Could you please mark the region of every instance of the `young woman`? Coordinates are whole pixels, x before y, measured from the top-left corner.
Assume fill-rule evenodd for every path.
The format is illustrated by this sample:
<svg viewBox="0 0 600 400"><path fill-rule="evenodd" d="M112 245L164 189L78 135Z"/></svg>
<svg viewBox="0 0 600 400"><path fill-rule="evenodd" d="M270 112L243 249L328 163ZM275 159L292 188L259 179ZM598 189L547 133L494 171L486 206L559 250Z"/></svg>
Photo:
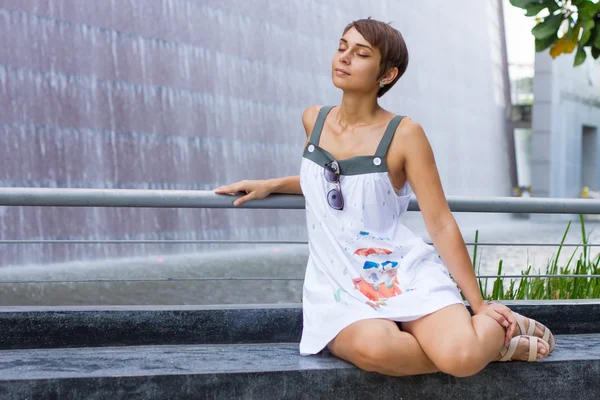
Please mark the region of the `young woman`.
<svg viewBox="0 0 600 400"><path fill-rule="evenodd" d="M305 198L309 246L309 257L303 290L303 332L299 350L302 355L316 354L326 347L335 355L365 370L391 375L411 375L441 371L459 377L474 375L492 361L524 360L534 361L548 355L554 348L554 338L549 329L537 322L513 312L503 305L482 299L467 249L446 201L430 144L421 126L410 118L396 115L380 107L377 100L391 88L405 72L408 64L408 52L402 35L388 24L368 18L352 22L345 29L332 62L333 84L344 92L339 106L308 107L301 118L307 135L299 176L259 181L244 181L217 188L218 194L247 193L233 202L235 206L276 193L303 194ZM405 227L400 220L414 192L435 249ZM449 272L465 295L475 315L470 315Z"/></svg>

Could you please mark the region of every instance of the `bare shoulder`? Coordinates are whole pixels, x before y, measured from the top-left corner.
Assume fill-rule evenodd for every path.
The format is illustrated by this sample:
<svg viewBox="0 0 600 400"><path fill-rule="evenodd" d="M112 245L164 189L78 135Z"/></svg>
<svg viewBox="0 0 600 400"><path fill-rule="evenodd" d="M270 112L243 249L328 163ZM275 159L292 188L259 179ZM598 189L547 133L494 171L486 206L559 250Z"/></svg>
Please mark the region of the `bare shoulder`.
<svg viewBox="0 0 600 400"><path fill-rule="evenodd" d="M396 157L398 157L406 161L406 157L410 155L424 155L423 152L429 152L431 149L427 136L421 124L409 117L404 117L397 126L394 137L390 145L390 152Z"/></svg>
<svg viewBox="0 0 600 400"><path fill-rule="evenodd" d="M306 134L307 138L309 138L317 118L319 111L323 106L319 105L313 105L305 109L302 115L302 121Z"/></svg>
<svg viewBox="0 0 600 400"><path fill-rule="evenodd" d="M426 139L426 135L422 126L418 122L414 120L409 117L404 117L398 125L396 129L396 136L400 137L404 140L421 140Z"/></svg>
<svg viewBox="0 0 600 400"><path fill-rule="evenodd" d="M416 197L430 236L446 225L452 216L446 200L432 148L423 128L420 124L408 118L404 123L399 124L396 141L396 147L402 156L404 170L408 181Z"/></svg>

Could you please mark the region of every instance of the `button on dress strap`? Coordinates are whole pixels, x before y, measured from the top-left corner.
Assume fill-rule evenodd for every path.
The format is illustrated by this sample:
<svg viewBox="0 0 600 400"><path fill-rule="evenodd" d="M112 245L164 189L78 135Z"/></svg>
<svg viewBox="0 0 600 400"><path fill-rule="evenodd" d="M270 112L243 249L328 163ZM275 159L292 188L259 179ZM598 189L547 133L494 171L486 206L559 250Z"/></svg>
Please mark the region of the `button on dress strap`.
<svg viewBox="0 0 600 400"><path fill-rule="evenodd" d="M310 142L318 146L320 139L322 130L324 123L326 117L329 112L335 106L323 106L319 111L315 124L312 130L310 138Z"/></svg>
<svg viewBox="0 0 600 400"><path fill-rule="evenodd" d="M395 133L397 127L400 122L404 116L396 115L389 123L376 151L375 156L377 157L384 158L387 152L392 139Z"/></svg>

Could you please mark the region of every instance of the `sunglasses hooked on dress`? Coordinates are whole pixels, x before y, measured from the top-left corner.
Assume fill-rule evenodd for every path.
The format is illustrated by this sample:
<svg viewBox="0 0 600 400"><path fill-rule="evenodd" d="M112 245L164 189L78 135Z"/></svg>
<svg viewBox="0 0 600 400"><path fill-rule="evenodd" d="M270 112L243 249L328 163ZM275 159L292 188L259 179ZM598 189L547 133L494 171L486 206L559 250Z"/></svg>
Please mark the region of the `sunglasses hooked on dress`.
<svg viewBox="0 0 600 400"><path fill-rule="evenodd" d="M327 194L327 200L330 207L337 210L342 210L343 208L344 202L341 190L340 179L340 168L338 162L335 160L325 165L324 172L324 176L327 181L336 185L336 188L330 190Z"/></svg>

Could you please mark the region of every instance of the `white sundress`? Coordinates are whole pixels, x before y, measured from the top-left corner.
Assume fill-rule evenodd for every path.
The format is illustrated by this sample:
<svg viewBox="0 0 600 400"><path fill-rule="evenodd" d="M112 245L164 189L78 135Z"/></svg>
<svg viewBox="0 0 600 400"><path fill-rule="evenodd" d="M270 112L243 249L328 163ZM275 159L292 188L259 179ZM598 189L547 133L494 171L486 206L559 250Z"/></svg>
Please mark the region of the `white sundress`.
<svg viewBox="0 0 600 400"><path fill-rule="evenodd" d="M306 215L309 243L309 256L303 289L303 329L299 348L301 356L319 353L344 328L356 321L372 318L382 318L394 321L409 321L417 319L452 304L463 303L459 290L433 247L411 232L401 221L401 217L407 209L412 191L408 183L398 192L393 188L384 158L401 116L394 117L387 127L375 155L354 157L338 161L340 172L340 185L344 203L343 210L332 209L327 200L327 193L336 186L326 180L324 174L325 166L334 160L331 154L319 146L319 140L326 116L334 106L321 107L301 162L300 182L306 204Z"/></svg>

